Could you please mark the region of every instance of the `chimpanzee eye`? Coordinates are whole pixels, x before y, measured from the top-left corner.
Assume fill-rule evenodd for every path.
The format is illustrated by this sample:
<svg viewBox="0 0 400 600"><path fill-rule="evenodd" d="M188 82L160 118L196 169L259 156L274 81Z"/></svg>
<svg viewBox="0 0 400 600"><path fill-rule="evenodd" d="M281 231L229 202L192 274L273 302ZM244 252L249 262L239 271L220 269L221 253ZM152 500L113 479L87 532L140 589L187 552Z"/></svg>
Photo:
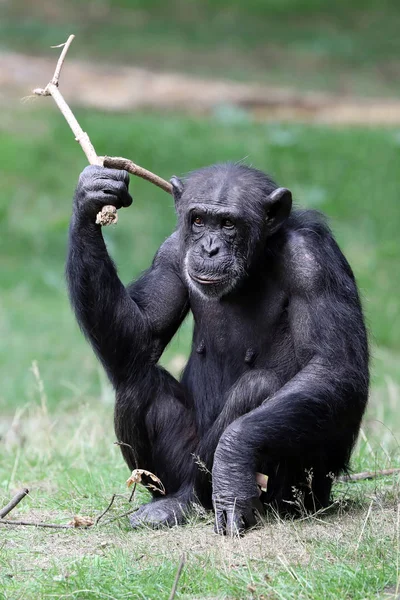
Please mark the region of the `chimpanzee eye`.
<svg viewBox="0 0 400 600"><path fill-rule="evenodd" d="M196 216L193 221L193 225L194 224L197 226L203 226L204 224L204 222L202 218L198 216Z"/></svg>
<svg viewBox="0 0 400 600"><path fill-rule="evenodd" d="M226 229L233 229L235 226L233 222L229 219L224 219L222 222L222 227Z"/></svg>

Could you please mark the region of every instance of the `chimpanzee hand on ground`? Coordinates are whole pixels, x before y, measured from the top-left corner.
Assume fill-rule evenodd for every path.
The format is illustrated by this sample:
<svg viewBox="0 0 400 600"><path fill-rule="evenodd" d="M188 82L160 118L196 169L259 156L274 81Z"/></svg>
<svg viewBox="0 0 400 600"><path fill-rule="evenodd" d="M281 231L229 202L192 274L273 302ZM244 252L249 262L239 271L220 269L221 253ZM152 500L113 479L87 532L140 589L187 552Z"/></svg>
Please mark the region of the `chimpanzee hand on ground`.
<svg viewBox="0 0 400 600"><path fill-rule="evenodd" d="M115 206L118 209L122 207L129 207L132 203L132 198L128 191L129 181L129 176L127 172L123 170L107 169L103 167L91 165L85 168L80 176L74 198L74 206L80 215L84 215L94 220L97 214L104 206L109 205Z"/></svg>
<svg viewBox="0 0 400 600"><path fill-rule="evenodd" d="M215 453L212 474L213 496L213 503L215 514L215 532L221 535L235 536L243 533L247 529L256 524L256 515L263 512L263 506L259 499L259 491L256 480L256 475L253 471L251 460L247 460L244 452L240 450L240 441L235 427L230 425L221 438Z"/></svg>
<svg viewBox="0 0 400 600"><path fill-rule="evenodd" d="M221 497L215 493L213 495L213 501L215 516L214 530L216 534L234 537L242 534L248 529L257 524L257 513L262 515L263 507L258 496L253 498L241 499L237 497Z"/></svg>

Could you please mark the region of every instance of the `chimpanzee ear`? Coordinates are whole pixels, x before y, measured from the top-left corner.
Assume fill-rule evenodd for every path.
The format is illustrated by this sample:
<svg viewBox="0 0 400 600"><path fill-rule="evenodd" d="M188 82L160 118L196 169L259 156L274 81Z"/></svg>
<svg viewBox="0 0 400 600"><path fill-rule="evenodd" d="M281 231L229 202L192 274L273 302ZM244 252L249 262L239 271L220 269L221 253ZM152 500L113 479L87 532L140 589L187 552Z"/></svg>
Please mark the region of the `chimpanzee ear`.
<svg viewBox="0 0 400 600"><path fill-rule="evenodd" d="M172 186L172 194L176 203L179 201L182 195L184 188L184 186L182 180L175 176L171 176L173 177L169 180Z"/></svg>
<svg viewBox="0 0 400 600"><path fill-rule="evenodd" d="M275 233L289 216L292 205L292 195L289 189L283 188L278 188L272 192L267 199L266 214L266 222L269 235Z"/></svg>

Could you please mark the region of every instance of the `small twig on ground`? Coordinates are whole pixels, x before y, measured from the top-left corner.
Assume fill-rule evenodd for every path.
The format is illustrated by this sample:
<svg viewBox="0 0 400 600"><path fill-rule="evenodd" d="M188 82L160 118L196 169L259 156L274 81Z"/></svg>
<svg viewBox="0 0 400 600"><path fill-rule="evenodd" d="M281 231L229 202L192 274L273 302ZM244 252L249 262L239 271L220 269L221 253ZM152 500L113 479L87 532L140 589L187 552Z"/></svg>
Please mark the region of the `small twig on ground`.
<svg viewBox="0 0 400 600"><path fill-rule="evenodd" d="M114 493L108 505L104 511L96 518L95 525L98 525L99 522L103 517L111 508L117 495L117 494Z"/></svg>
<svg viewBox="0 0 400 600"><path fill-rule="evenodd" d="M30 489L27 488L20 490L12 499L3 509L0 509L0 519L2 519L14 509L25 496L29 494L29 490Z"/></svg>
<svg viewBox="0 0 400 600"><path fill-rule="evenodd" d="M13 525L30 526L47 528L58 529L76 529L73 525L66 524L64 525L60 524L56 524L37 522L16 521L12 521L0 519L0 524L7 525Z"/></svg>
<svg viewBox="0 0 400 600"><path fill-rule="evenodd" d="M71 34L66 42L57 46L53 46L53 48L63 48L56 67L52 80L47 84L45 88L37 88L33 90L33 94L41 96L52 96L61 112L67 121L75 136L76 141L79 143L88 160L89 164L94 165L104 166L108 168L123 169L134 175L142 178L154 184L172 195L172 185L160 177L143 168L127 159L119 157L102 157L98 156L93 146L87 133L83 131L74 115L59 90L59 81L60 75L68 49L75 36ZM115 207L105 206L97 216L96 223L102 225L106 225L116 223L118 218Z"/></svg>
<svg viewBox="0 0 400 600"><path fill-rule="evenodd" d="M369 471L352 474L340 476L335 479L339 482L354 482L364 480L374 479L380 477L387 476L395 474L400 473L400 468L393 468L389 469L385 469L376 471Z"/></svg>
<svg viewBox="0 0 400 600"><path fill-rule="evenodd" d="M21 490L0 513L0 524L14 525L40 527L56 529L74 529L78 528L85 529L89 529L94 526L98 525L100 521L111 508L117 496L122 496L130 503L132 499L136 488L136 483L128 500L126 497L116 493L113 494L109 503L105 510L93 522L91 518L81 517L75 517L71 523L65 524L58 524L38 522L18 521L3 520L2 517L9 513L21 500L30 490ZM136 511L137 507L118 515L102 524L107 524L126 516ZM83 522L87 519L87 523Z"/></svg>
<svg viewBox="0 0 400 600"><path fill-rule="evenodd" d="M129 503L132 502L136 489L137 485L136 481L133 486L131 494L128 501Z"/></svg>
<svg viewBox="0 0 400 600"><path fill-rule="evenodd" d="M127 499L125 495L114 493L108 505L104 511L96 518L95 525L97 525L100 521L106 514L111 508L114 502L117 497L121 497L128 501L129 503L132 501L136 488L136 484L135 484L131 494L130 495L129 499ZM138 510L137 509L133 509L128 512L128 514L134 510ZM116 519L120 518L121 515L116 517ZM106 521L109 522L111 521Z"/></svg>
<svg viewBox="0 0 400 600"><path fill-rule="evenodd" d="M181 558L175 578L174 582L169 598L169 600L173 600L175 597L179 580L186 560L186 555L182 554Z"/></svg>
<svg viewBox="0 0 400 600"><path fill-rule="evenodd" d="M136 508L134 509L132 509L114 517L102 523L101 526L104 526L109 524L124 517L137 511L138 509Z"/></svg>
<svg viewBox="0 0 400 600"><path fill-rule="evenodd" d="M121 496L120 494L113 494L108 506L97 518L94 525L98 525L100 521L111 508L117 496ZM101 524L104 525L110 523L134 512L138 509L136 508L125 512L110 519ZM129 504L131 502L134 496L136 489L137 485L135 481L132 491L128 500ZM121 442L114 442L115 445L126 446L132 449L131 445Z"/></svg>

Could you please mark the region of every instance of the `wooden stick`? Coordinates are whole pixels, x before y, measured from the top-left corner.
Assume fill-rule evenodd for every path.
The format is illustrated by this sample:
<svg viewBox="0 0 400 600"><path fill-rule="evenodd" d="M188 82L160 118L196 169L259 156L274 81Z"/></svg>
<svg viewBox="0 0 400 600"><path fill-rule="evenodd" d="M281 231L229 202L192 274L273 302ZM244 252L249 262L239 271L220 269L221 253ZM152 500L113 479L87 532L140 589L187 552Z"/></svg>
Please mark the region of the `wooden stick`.
<svg viewBox="0 0 400 600"><path fill-rule="evenodd" d="M131 503L135 494L136 489L137 485L136 481L134 485L135 486L133 486L131 494L129 498L128 502Z"/></svg>
<svg viewBox="0 0 400 600"><path fill-rule="evenodd" d="M120 157L104 157L98 156L93 146L87 133L83 131L74 115L62 95L59 89L59 79L66 55L71 44L75 37L71 34L66 42L52 48L63 48L60 56L52 80L43 88L37 88L33 90L33 94L41 96L51 96L62 113L74 134L76 140L80 145L88 160L89 164L103 166L108 168L123 169L134 175L142 178L156 185L168 193L172 194L172 187L170 183L158 176L127 159ZM109 225L117 222L118 216L115 207L111 206L104 206L96 218L96 223L102 225Z"/></svg>
<svg viewBox="0 0 400 600"><path fill-rule="evenodd" d="M106 508L100 515L96 518L95 525L98 525L99 522L105 514L109 511L112 506L117 495L118 494L113 494L108 506Z"/></svg>
<svg viewBox="0 0 400 600"><path fill-rule="evenodd" d="M175 597L179 580L186 560L186 558L185 554L182 554L181 558L175 578L174 582L169 598L169 600L173 600Z"/></svg>
<svg viewBox="0 0 400 600"><path fill-rule="evenodd" d="M400 473L400 468L393 468L389 469L385 469L377 471L369 471L352 474L348 475L344 475L337 478L336 481L341 482L352 482L364 480L373 479L380 477L387 476L395 474Z"/></svg>
<svg viewBox="0 0 400 600"><path fill-rule="evenodd" d="M41 527L45 528L60 529L70 529L72 528L77 529L72 525L52 524L48 523L36 522L16 521L4 520L0 519L0 524L5 525L28 526Z"/></svg>
<svg viewBox="0 0 400 600"><path fill-rule="evenodd" d="M102 523L100 526L104 526L122 518L131 514L137 511L138 509L136 508L134 509L130 509L130 510L120 514Z"/></svg>
<svg viewBox="0 0 400 600"><path fill-rule="evenodd" d="M68 39L65 43L58 46L54 46L54 48L63 47L61 54L57 63L53 77L45 88L37 88L33 90L34 95L47 96L52 96L58 107L65 118L75 136L76 141L80 144L88 160L89 164L102 166L103 162L101 158L97 156L95 149L91 143L87 133L83 131L79 124L58 88L60 75L68 49L76 36L70 35Z"/></svg>
<svg viewBox="0 0 400 600"><path fill-rule="evenodd" d="M0 519L2 519L14 509L25 496L29 494L29 490L30 489L27 488L20 490L4 508L0 510Z"/></svg>
<svg viewBox="0 0 400 600"><path fill-rule="evenodd" d="M172 184L142 167L132 162L131 160L120 157L111 157L105 156L103 162L104 167L125 170L132 174L144 179L159 187L168 193L172 195Z"/></svg>
<svg viewBox="0 0 400 600"><path fill-rule="evenodd" d="M126 499L125 495L114 493L112 496L110 501L108 505L104 511L97 517L94 524L98 525L100 521L106 514L111 508L114 502L117 497L122 497ZM136 483L135 483L131 494L128 500L129 504L132 500L136 489ZM128 514L137 509L131 509L128 512L123 514ZM114 518L118 519L122 516L120 515ZM110 522L110 520L106 522Z"/></svg>

